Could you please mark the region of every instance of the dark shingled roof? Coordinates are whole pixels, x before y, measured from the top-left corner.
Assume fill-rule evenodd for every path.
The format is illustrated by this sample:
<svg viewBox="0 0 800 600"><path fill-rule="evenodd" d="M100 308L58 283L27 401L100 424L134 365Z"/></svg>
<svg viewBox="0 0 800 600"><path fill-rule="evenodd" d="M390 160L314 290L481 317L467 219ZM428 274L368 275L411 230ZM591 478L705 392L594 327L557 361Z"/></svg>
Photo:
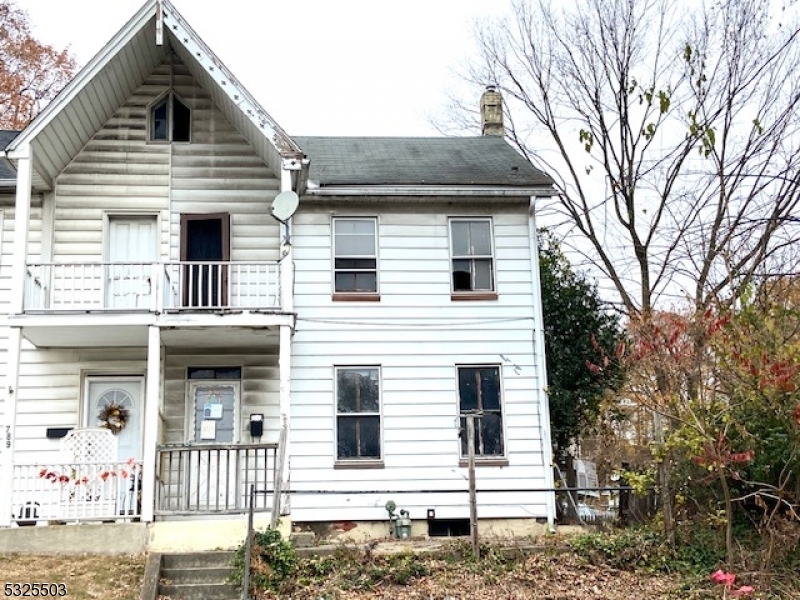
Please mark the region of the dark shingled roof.
<svg viewBox="0 0 800 600"><path fill-rule="evenodd" d="M552 185L552 179L528 162L502 138L496 136L439 138L333 137L303 137L292 137L311 160L309 180L322 186L436 185L449 186L489 186L526 188Z"/></svg>
<svg viewBox="0 0 800 600"><path fill-rule="evenodd" d="M16 180L16 172L11 163L5 158L0 158L0 180ZM4 150L8 145L19 133L18 131L4 130L0 130L0 150Z"/></svg>

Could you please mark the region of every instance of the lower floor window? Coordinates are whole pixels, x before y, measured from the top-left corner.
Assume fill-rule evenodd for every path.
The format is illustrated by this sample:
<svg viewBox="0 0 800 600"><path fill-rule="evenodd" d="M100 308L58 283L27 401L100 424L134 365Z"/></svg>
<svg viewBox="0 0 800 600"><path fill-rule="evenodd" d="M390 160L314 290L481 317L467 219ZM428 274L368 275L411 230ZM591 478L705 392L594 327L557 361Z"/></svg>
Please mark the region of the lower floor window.
<svg viewBox="0 0 800 600"><path fill-rule="evenodd" d="M336 410L337 460L381 459L380 420L380 369L376 367L336 367Z"/></svg>
<svg viewBox="0 0 800 600"><path fill-rule="evenodd" d="M504 455L504 448L500 382L500 366L458 366L459 407L461 418L461 456L468 456L466 425L466 413L477 413L474 423L474 452L477 457L495 457Z"/></svg>

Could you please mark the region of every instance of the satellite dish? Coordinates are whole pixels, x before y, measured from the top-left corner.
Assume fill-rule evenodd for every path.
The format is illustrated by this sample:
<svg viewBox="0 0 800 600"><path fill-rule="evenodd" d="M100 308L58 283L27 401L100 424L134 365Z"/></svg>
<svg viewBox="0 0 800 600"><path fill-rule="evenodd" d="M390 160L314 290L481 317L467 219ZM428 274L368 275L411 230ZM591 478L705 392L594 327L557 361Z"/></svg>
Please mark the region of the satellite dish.
<svg viewBox="0 0 800 600"><path fill-rule="evenodd" d="M293 191L285 191L278 194L273 201L271 205L271 213L273 217L282 222L285 222L294 215L299 205L299 196Z"/></svg>

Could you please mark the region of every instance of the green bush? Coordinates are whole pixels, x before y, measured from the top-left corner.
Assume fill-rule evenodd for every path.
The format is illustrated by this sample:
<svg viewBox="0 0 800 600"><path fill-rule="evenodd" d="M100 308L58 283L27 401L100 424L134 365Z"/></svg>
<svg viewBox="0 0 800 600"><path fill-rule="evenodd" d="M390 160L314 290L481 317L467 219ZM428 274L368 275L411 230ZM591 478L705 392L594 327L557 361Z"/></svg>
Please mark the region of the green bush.
<svg viewBox="0 0 800 600"><path fill-rule="evenodd" d="M255 532L251 552L251 566L250 583L251 589L272 590L278 590L282 584L294 575L298 564L298 558L294 548L288 541L282 539L280 532L274 529L268 529L264 531ZM235 583L239 585L243 584L246 549L246 541L235 552L233 562L234 572L231 579Z"/></svg>

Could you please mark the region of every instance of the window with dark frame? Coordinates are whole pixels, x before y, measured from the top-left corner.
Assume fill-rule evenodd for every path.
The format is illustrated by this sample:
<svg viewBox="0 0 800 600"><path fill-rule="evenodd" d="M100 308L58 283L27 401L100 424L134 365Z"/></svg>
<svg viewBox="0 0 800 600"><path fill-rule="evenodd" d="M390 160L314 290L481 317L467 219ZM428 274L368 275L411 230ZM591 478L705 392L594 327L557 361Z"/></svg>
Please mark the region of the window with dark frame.
<svg viewBox="0 0 800 600"><path fill-rule="evenodd" d="M492 224L490 219L486 218L475 219L453 218L450 222L452 291L456 293L475 292L494 292L494 260L492 246Z"/></svg>
<svg viewBox="0 0 800 600"><path fill-rule="evenodd" d="M174 93L170 93L150 107L150 139L158 141L190 142L191 137L191 110Z"/></svg>
<svg viewBox="0 0 800 600"><path fill-rule="evenodd" d="M333 223L334 269L334 293L350 293L377 294L377 220L373 218L334 218Z"/></svg>
<svg viewBox="0 0 800 600"><path fill-rule="evenodd" d="M474 438L476 457L498 457L504 455L504 445L501 400L500 366L458 366L459 406L462 436L461 437L461 456L466 457L468 453L465 414L477 411L482 414L474 420L475 429Z"/></svg>
<svg viewBox="0 0 800 600"><path fill-rule="evenodd" d="M381 460L380 424L380 367L336 367L336 404L337 460Z"/></svg>

